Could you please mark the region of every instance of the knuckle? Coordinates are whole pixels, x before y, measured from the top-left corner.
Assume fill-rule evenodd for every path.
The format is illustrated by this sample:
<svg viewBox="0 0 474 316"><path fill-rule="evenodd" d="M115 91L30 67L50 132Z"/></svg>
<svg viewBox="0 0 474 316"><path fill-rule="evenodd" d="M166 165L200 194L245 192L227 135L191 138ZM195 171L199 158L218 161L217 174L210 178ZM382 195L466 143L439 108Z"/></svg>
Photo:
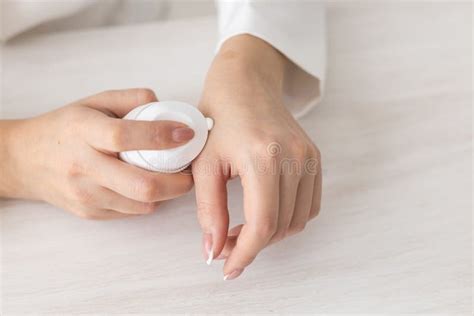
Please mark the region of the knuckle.
<svg viewBox="0 0 474 316"><path fill-rule="evenodd" d="M277 157L281 155L281 146L277 139L271 136L262 136L259 140L255 142L254 147L255 152L260 155L263 156L271 158L272 157Z"/></svg>
<svg viewBox="0 0 474 316"><path fill-rule="evenodd" d="M153 144L154 143L160 146L163 142L164 138L164 130L162 126L159 121L148 125L147 132L147 136Z"/></svg>
<svg viewBox="0 0 474 316"><path fill-rule="evenodd" d="M301 232L305 229L306 223L302 223L300 224L296 224L291 226L289 230L289 233L292 234L296 234Z"/></svg>
<svg viewBox="0 0 474 316"><path fill-rule="evenodd" d="M289 146L290 146L290 151L292 156L296 159L300 161L302 161L307 157L308 151L308 144L303 140L299 139L295 139Z"/></svg>
<svg viewBox="0 0 474 316"><path fill-rule="evenodd" d="M155 93L151 89L147 88L140 88L136 89L136 95L137 101L139 104L148 102L156 99Z"/></svg>
<svg viewBox="0 0 474 316"><path fill-rule="evenodd" d="M69 162L66 167L66 176L71 179L77 178L79 176L83 174L83 168L82 164L75 160L73 160Z"/></svg>
<svg viewBox="0 0 474 316"><path fill-rule="evenodd" d="M156 183L154 179L150 177L143 177L135 183L135 191L137 196L140 201L147 202L153 202L157 200L159 191Z"/></svg>
<svg viewBox="0 0 474 316"><path fill-rule="evenodd" d="M124 145L126 142L126 138L127 134L124 130L123 126L122 125L117 123L118 122L114 122L109 125L107 129L108 131L108 140L112 148L119 150L124 147Z"/></svg>
<svg viewBox="0 0 474 316"><path fill-rule="evenodd" d="M256 167L261 171L267 172L271 172L276 171L277 165L280 160L282 153L281 147L279 143L273 140L273 138L266 138L256 141L253 145L253 156L248 157L252 159L252 163L256 163Z"/></svg>
<svg viewBox="0 0 474 316"><path fill-rule="evenodd" d="M272 237L272 240L278 241L284 239L287 235L287 230L285 229L280 229L282 230L278 230Z"/></svg>
<svg viewBox="0 0 474 316"><path fill-rule="evenodd" d="M275 233L277 229L277 224L273 221L266 221L259 223L255 230L256 235L260 238L264 239L268 239L272 237Z"/></svg>

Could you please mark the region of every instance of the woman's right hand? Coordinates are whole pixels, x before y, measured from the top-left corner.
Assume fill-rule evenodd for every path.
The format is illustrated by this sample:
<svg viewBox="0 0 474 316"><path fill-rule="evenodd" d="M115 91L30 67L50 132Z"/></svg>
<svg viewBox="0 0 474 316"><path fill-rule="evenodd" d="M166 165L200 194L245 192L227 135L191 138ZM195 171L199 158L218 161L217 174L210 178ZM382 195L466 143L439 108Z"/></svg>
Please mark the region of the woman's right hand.
<svg viewBox="0 0 474 316"><path fill-rule="evenodd" d="M31 119L12 121L0 121L2 161L0 168L0 196L7 197L42 200L67 210L83 218L96 219L109 219L135 214L146 214L155 210L159 201L176 198L190 190L193 184L192 175L183 173L171 174L163 174L147 171L118 160L118 152L130 150L163 149L180 146L190 140L194 134L185 124L169 121L136 121L119 119L137 106L151 102L157 101L155 94L149 89L131 89L104 92L78 101L59 109Z"/></svg>

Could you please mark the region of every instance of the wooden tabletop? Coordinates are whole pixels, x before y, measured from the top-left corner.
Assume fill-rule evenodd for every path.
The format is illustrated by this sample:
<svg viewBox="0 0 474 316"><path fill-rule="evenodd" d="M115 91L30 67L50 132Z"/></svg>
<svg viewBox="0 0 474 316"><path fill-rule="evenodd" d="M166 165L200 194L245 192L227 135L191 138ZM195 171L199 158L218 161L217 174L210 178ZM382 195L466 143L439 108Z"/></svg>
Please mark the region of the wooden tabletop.
<svg viewBox="0 0 474 316"><path fill-rule="evenodd" d="M59 313L67 315L78 313L308 313L422 313L471 314L472 294L472 8L469 2L455 4L447 2L409 2L340 4L331 6L328 13L328 78L326 96L320 106L301 120L301 124L322 151L324 172L323 204L320 216L308 225L304 232L266 249L238 280L222 281L222 262L205 265L200 252L201 233L196 219L194 193L165 204L156 214L129 219L103 222L82 220L45 203L8 200L1 201L2 273L2 310L5 315L24 313ZM11 118L35 115L104 89L146 86L153 88L161 99L178 99L196 104L206 70L212 58L215 44L215 18L189 20L21 38L4 47L2 61L2 116ZM232 224L240 222L242 205L240 184L234 181L229 186Z"/></svg>

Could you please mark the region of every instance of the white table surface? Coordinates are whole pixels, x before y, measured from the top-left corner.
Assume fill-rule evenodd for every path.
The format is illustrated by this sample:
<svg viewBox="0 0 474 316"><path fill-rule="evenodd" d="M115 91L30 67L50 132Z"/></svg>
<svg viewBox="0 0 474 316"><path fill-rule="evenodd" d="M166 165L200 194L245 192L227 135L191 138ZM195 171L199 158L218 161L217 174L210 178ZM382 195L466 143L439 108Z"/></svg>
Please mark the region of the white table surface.
<svg viewBox="0 0 474 316"><path fill-rule="evenodd" d="M85 221L47 204L21 201L1 201L2 271L2 309L5 316L26 313L59 313L69 315L77 313L312 313L422 313L471 314L472 302L472 116L471 3L455 4L446 2L424 2L336 5L329 9L329 64L326 96L320 107L301 120L302 125L322 150L324 170L324 189L321 215L301 234L266 249L238 281L222 282L222 263L206 266L200 254L200 231L196 219L193 193L164 205L159 212L150 216L107 222ZM215 36L215 22L213 18L191 20L18 39L3 49L2 93L3 118L11 118L35 115L104 89L146 86L153 88L161 99L177 99L195 103L198 99L205 71L212 58ZM241 220L241 190L237 181L230 184L230 206L233 224Z"/></svg>

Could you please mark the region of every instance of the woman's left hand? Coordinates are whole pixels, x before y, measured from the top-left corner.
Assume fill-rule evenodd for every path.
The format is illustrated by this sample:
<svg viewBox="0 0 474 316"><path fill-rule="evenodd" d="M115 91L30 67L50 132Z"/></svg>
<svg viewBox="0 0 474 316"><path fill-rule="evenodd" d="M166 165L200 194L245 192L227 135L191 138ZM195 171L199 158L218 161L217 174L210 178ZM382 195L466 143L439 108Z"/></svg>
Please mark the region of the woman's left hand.
<svg viewBox="0 0 474 316"><path fill-rule="evenodd" d="M321 198L321 173L320 154L318 149L284 106L282 100L282 84L289 61L269 44L250 35L239 35L226 41L215 59L207 76L205 87L199 107L204 114L214 119L215 124L204 150L192 165L197 201L199 221L203 230L203 250L205 257L225 259L224 279L235 279L252 262L260 251L268 245L303 230L307 222L319 213ZM226 186L227 180L240 176L244 194L244 207L245 223L229 230L229 221Z"/></svg>

